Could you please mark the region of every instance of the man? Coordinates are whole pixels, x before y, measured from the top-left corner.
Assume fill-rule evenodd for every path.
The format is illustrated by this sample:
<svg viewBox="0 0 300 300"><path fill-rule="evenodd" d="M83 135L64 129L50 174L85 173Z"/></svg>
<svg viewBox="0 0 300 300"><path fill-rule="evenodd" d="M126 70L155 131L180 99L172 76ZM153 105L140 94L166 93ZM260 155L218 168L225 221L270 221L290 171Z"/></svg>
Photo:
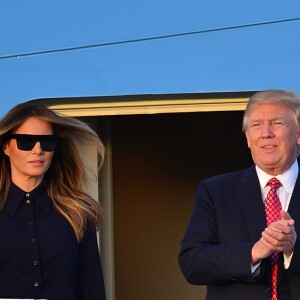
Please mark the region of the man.
<svg viewBox="0 0 300 300"><path fill-rule="evenodd" d="M179 263L186 278L191 284L207 285L206 300L271 300L283 300L300 299L300 251L297 233L300 227L300 180L298 176L298 168L297 158L300 142L300 97L293 92L280 90L267 90L255 94L250 98L244 114L243 127L251 153L255 165L246 170L220 175L201 182L198 187L196 195L196 207L181 245Z"/></svg>

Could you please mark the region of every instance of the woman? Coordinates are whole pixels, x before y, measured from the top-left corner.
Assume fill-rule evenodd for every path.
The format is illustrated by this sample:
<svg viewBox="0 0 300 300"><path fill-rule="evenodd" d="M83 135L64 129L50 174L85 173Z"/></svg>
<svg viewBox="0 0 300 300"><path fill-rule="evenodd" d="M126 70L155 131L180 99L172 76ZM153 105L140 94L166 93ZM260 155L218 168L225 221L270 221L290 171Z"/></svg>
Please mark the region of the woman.
<svg viewBox="0 0 300 300"><path fill-rule="evenodd" d="M26 102L11 109L0 121L0 141L2 149L0 159L0 298L9 299L87 300L105 300L103 279L96 235L96 230L99 226L101 214L101 205L85 193L87 178L86 169L80 154L82 144L96 147L100 164L104 154L104 147L97 135L84 123L76 119L62 116L41 105L31 102Z"/></svg>

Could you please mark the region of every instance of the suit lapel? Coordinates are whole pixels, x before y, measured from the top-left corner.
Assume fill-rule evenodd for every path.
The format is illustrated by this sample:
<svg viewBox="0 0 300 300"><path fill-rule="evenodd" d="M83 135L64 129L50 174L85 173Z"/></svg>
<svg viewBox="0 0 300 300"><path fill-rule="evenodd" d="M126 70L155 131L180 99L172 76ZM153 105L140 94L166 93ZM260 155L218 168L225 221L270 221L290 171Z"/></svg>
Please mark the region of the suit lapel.
<svg viewBox="0 0 300 300"><path fill-rule="evenodd" d="M288 209L288 211L291 216L295 221L295 227L298 232L300 229L300 179L299 175L298 175L293 192Z"/></svg>
<svg viewBox="0 0 300 300"><path fill-rule="evenodd" d="M261 238L261 234L267 225L266 224L266 220L263 201L262 197L261 190L255 168L253 165L251 168L246 171L237 184L236 189L237 196L241 205L242 211L251 241L255 242Z"/></svg>
<svg viewBox="0 0 300 300"><path fill-rule="evenodd" d="M288 209L288 212L295 221L295 228L298 233L300 229L300 180L299 173L295 184L295 185L290 202ZM278 274L277 286L281 285L285 275L286 275L286 271L283 266L283 255L281 255L281 259L279 262L279 266L280 266Z"/></svg>

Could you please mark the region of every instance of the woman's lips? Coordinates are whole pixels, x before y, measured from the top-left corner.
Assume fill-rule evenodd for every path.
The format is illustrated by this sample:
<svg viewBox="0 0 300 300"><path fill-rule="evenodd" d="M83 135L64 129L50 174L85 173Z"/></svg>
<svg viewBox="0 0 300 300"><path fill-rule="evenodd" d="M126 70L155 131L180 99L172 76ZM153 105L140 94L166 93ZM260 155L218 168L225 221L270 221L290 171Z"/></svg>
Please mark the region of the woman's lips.
<svg viewBox="0 0 300 300"><path fill-rule="evenodd" d="M34 161L29 161L30 164L36 166L40 166L44 164L44 160L32 160Z"/></svg>

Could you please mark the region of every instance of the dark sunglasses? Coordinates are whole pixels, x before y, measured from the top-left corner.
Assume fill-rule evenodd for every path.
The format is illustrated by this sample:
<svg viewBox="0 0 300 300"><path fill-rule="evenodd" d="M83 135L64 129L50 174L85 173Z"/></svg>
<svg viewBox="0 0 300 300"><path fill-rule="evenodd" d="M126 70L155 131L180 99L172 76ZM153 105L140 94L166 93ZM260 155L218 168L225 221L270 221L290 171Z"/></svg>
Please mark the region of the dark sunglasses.
<svg viewBox="0 0 300 300"><path fill-rule="evenodd" d="M11 139L16 139L18 149L24 151L28 151L32 150L35 146L37 142L39 142L43 151L54 151L56 150L58 146L59 140L58 136L54 135L41 135L21 134L11 134L6 138Z"/></svg>

